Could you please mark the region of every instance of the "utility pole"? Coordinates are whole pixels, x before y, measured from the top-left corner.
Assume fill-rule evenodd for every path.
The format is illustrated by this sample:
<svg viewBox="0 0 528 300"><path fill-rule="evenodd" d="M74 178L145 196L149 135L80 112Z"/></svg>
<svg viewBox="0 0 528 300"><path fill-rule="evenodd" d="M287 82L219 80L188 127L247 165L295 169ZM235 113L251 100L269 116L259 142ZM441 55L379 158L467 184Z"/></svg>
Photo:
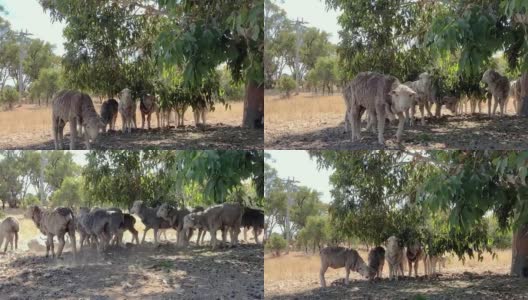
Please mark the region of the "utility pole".
<svg viewBox="0 0 528 300"><path fill-rule="evenodd" d="M292 22L295 28L296 32L296 37L295 60L295 64L294 68L296 83L297 83L296 94L299 94L300 90L301 79L300 68L300 56L299 52L303 42L302 33L303 33L305 28L306 28L305 24L308 24L308 22L305 22L301 17L300 21L298 18L296 21Z"/></svg>
<svg viewBox="0 0 528 300"><path fill-rule="evenodd" d="M39 188L39 192L40 200L42 205L46 205L46 199L44 189L44 171L47 164L48 163L43 150L40 153L40 169Z"/></svg>
<svg viewBox="0 0 528 300"><path fill-rule="evenodd" d="M286 254L290 253L289 252L289 248L291 240L291 233L290 212L289 214L293 201L293 194L297 189L297 188L295 184L299 181L295 181L294 177L290 178L289 176L287 180L282 180L286 183L287 199L286 220L286 233L287 245Z"/></svg>
<svg viewBox="0 0 528 300"><path fill-rule="evenodd" d="M19 43L19 58L18 77L19 99L19 103L21 102L24 89L23 78L23 61L25 58L27 54L26 44L27 42L27 37L33 35L29 33L28 33L26 28L25 32L21 30L15 35L17 36L17 40Z"/></svg>

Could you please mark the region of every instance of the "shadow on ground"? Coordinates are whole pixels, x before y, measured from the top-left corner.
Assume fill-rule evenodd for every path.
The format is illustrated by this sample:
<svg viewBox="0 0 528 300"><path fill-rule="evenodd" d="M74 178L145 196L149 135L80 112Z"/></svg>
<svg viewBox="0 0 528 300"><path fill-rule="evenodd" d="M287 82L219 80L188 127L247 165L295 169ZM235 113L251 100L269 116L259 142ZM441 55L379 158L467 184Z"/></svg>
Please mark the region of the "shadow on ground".
<svg viewBox="0 0 528 300"><path fill-rule="evenodd" d="M412 128L406 124L401 145L396 143L395 135L397 126L392 124L386 126L385 133L386 144L384 148L377 143L377 135L371 132L365 132L363 123L361 135L362 139L358 142L351 143L349 133L344 133L343 121L337 126L325 128L321 130L316 129L297 133L278 133L272 132L273 139L266 139L266 148L281 149L465 149L469 150L514 149L528 149L528 119L515 116L489 117L483 114L474 115L446 116L439 118L427 118L427 125L421 126L419 120ZM266 137L269 132L274 129L266 128Z"/></svg>
<svg viewBox="0 0 528 300"><path fill-rule="evenodd" d="M0 258L0 293L2 299L113 299L117 298L160 299L263 299L263 247L253 244L241 245L237 247L211 251L209 247L199 247L179 248L170 244L161 244L157 246L148 243L138 246L127 244L127 250L115 247L100 255L95 250L84 248L75 261L70 252L66 252L63 259L45 258L42 254L12 253L7 257Z"/></svg>
<svg viewBox="0 0 528 300"><path fill-rule="evenodd" d="M142 149L263 149L264 134L263 129L249 129L238 126L232 126L219 123L217 124L198 127L192 126L164 129L155 128L150 130L136 129L129 134L118 131L108 132L99 136L96 143L92 145L92 149L131 149L135 150ZM48 137L47 140L42 140L23 145L19 145L15 142L8 145L0 145L1 149L8 149L41 150L54 149L54 143L53 138ZM64 137L64 148L69 150L69 134ZM79 140L76 144L76 149L85 149L84 143Z"/></svg>
<svg viewBox="0 0 528 300"><path fill-rule="evenodd" d="M266 299L470 299L492 299L496 300L517 299L526 299L528 295L528 286L525 279L517 278L502 274L490 273L477 274L466 272L462 274L452 274L431 279L422 277L416 278L406 278L396 281L391 281L387 278L370 282L363 280L355 280L345 287L343 279L336 280L327 288L317 288L305 292L272 296L266 294Z"/></svg>

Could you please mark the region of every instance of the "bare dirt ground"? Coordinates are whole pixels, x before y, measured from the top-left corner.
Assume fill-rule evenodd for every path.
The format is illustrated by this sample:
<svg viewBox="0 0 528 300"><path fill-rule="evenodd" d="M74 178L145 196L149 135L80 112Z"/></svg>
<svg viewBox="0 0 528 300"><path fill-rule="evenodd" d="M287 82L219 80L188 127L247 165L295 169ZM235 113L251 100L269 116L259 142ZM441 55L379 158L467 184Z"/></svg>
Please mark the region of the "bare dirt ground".
<svg viewBox="0 0 528 300"><path fill-rule="evenodd" d="M265 147L272 149L383 149L377 142L377 136L370 131L366 133L364 121L360 141L352 143L350 139L350 134L344 132L344 123L345 105L341 94L336 94L329 96L313 95L309 93L302 93L289 99L283 99L279 96L268 93L265 97ZM455 116L443 108L441 118L426 118L426 126L421 126L419 119L415 127L405 126L402 144L396 143L395 135L397 126L392 124L386 126L385 134L386 144L384 149L528 149L528 119L514 116L513 102L510 100L506 116L488 118L487 113L487 104L482 103L482 113L473 115L469 113ZM416 117L421 116L417 112Z"/></svg>
<svg viewBox="0 0 528 300"><path fill-rule="evenodd" d="M27 241L39 235L31 220L25 219L18 213L7 213L18 217L21 226L19 250L0 254L0 299L263 299L263 248L251 239L252 233L248 233L249 242L236 247L211 251L210 247L192 245L186 248L180 248L175 245L175 234L173 230L168 231L169 243L164 240L158 247L151 242L152 230L147 235L147 242L138 246L130 244L124 249L112 247L102 254L98 254L96 250L85 247L74 261L70 248L66 247L63 259L44 258L45 252L28 251ZM141 239L144 226L137 217L136 229L139 231ZM131 237L127 231L124 241L130 241Z"/></svg>
<svg viewBox="0 0 528 300"><path fill-rule="evenodd" d="M288 255L276 258L266 255L264 261L265 269L264 273L265 293L265 299L528 299L528 287L525 280L509 276L509 268L511 261L511 250L497 251L498 257L492 260L491 255L485 255L482 262L467 259L464 265L455 257L449 257L445 268L436 278L425 278L423 271L423 265L419 264L419 278L405 276L404 280L392 281L388 279L388 267L386 263L382 279L369 282L354 271L350 274L351 281L348 287L344 285L345 269L329 269L326 273L327 288L320 288L319 281L319 273L320 261L318 256L309 255L299 252L292 252ZM368 253L364 250L357 250L365 260Z"/></svg>
<svg viewBox="0 0 528 300"><path fill-rule="evenodd" d="M121 121L119 116L116 125L117 131L99 135L96 143L92 145L93 149L225 149L262 149L264 141L264 134L262 129L249 129L241 127L243 112L243 102L233 102L227 110L222 106L217 106L214 112L210 112L207 116L207 127L195 127L191 109L187 110L184 127L161 129L157 128L157 118L153 115L151 123L152 130L141 130L141 116L138 109L136 116L138 128L130 134L124 134L121 130ZM0 149L54 149L53 138L51 128L51 108L29 104L25 104L10 111L0 111ZM65 128L64 148L69 149L69 124ZM77 142L77 149L84 149L84 143ZM95 104L96 110L100 112L100 104Z"/></svg>

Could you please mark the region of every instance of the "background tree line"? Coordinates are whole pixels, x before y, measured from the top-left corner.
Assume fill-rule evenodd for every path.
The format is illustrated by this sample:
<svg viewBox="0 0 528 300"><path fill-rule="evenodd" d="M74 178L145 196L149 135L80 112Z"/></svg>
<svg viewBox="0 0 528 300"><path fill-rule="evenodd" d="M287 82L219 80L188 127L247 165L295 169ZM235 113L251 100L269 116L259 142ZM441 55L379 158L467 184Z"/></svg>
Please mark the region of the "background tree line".
<svg viewBox="0 0 528 300"><path fill-rule="evenodd" d="M265 24L267 49L265 59L266 88L282 87L285 92L295 88L290 79L278 80L288 66L290 74L300 74L303 86L312 89L315 85L319 89L351 80L359 72L374 71L395 76L403 82L416 80L419 74L426 71L435 76L435 92L437 97L452 96L484 100L484 87L480 82L483 72L489 68L494 68L512 80L518 78L526 69L526 58L528 53L526 44L528 20L526 16L526 2L513 0L493 1L462 0L458 1L434 1L388 0L366 1L324 0L329 8L341 11L338 21L341 28L339 32L340 42L334 46L327 42L327 33L321 32L318 41L310 44L314 39L306 36L317 32L315 28L304 29L301 50L301 66L295 70L295 29L278 3L269 0L266 4ZM525 90L522 95L528 95L528 80Z"/></svg>
<svg viewBox="0 0 528 300"><path fill-rule="evenodd" d="M266 48L264 59L265 87L269 89L278 88L289 97L291 92L297 88L297 84L295 80L297 73L301 81L302 88L313 92L332 93L335 85L339 84L339 80L337 64L336 47L329 40L329 33L310 26L304 26L297 27L294 20L289 19L284 10L275 1L266 0L265 7L265 40ZM299 65L296 64L297 45L299 49Z"/></svg>
<svg viewBox="0 0 528 300"><path fill-rule="evenodd" d="M53 21L61 21L66 25L63 33L65 54L55 61L63 74L44 72L42 81L29 88L33 90L32 97L48 99L52 89L64 87L76 89L105 98L112 98L125 87L131 88L135 99L147 93L160 95L162 106L172 105L207 106L214 107L215 103L226 104L226 100L238 100L245 98L243 125L253 128L262 126L263 106L263 83L262 60L264 47L263 38L263 1L243 1L225 0L208 3L193 0L179 1L156 0L148 1L107 1L61 0L57 1L39 0L40 5ZM28 68L28 75L33 81L36 70ZM12 55L14 49L6 46L7 56ZM10 27L4 20L0 25Z"/></svg>
<svg viewBox="0 0 528 300"><path fill-rule="evenodd" d="M249 206L263 207L263 151L91 151L86 154L86 165L79 165L74 161L73 152L63 151L0 151L0 199L3 204L2 209L7 203L11 208L41 203L42 198L49 207L64 206L114 206L127 209L137 200L142 200L153 206L166 202L181 206L211 205L228 201L239 202Z"/></svg>

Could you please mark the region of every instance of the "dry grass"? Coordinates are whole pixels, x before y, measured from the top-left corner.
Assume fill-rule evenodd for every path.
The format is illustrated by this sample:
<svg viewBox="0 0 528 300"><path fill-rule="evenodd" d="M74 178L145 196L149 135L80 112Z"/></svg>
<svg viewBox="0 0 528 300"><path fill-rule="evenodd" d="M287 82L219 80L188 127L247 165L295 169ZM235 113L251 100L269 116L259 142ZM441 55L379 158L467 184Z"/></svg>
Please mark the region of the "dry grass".
<svg viewBox="0 0 528 300"><path fill-rule="evenodd" d="M30 134L51 135L51 106L40 106L32 104L24 104L10 111L0 111L0 135L5 136L21 134L23 135ZM235 126L239 126L242 122L243 112L243 101L229 103L229 108L225 109L223 105L217 104L214 111L209 113L207 117L207 122L211 124L221 123ZM189 108L185 115L185 124L189 125L194 123L192 109ZM141 115L138 107L136 114L137 125L141 127ZM157 122L154 115L151 121L151 126L157 127ZM117 129L121 129L121 121L119 116L116 125ZM97 111L100 112L100 104L94 103ZM67 125L64 131L69 132L69 125Z"/></svg>
<svg viewBox="0 0 528 300"><path fill-rule="evenodd" d="M344 116L345 106L343 99L340 93L328 96L316 95L315 96L310 93L300 93L300 94L287 99L277 95L272 96L265 95L265 121L267 126L278 122L290 120L304 120L314 118L320 119L330 115L337 115Z"/></svg>
<svg viewBox="0 0 528 300"><path fill-rule="evenodd" d="M318 255L307 255L302 252L290 252L290 254L279 257L274 257L266 255L264 261L264 279L265 287L272 286L290 286L297 291L307 290L319 287L319 277L320 259ZM484 254L484 259L481 263L476 259L471 259L467 258L464 264L455 257L448 257L445 272L443 268L442 273L458 273L467 272L482 273L487 271L491 271L495 273L508 273L511 262L511 250L498 250L496 259L492 259L492 255ZM339 278L344 278L345 273L344 269L333 269L329 268L325 275L327 284ZM367 250L357 250L362 258L366 261L368 255ZM361 279L361 275L352 271L351 278L356 279ZM388 277L388 267L386 263L383 272L383 277ZM423 276L423 265L419 265L419 274Z"/></svg>

